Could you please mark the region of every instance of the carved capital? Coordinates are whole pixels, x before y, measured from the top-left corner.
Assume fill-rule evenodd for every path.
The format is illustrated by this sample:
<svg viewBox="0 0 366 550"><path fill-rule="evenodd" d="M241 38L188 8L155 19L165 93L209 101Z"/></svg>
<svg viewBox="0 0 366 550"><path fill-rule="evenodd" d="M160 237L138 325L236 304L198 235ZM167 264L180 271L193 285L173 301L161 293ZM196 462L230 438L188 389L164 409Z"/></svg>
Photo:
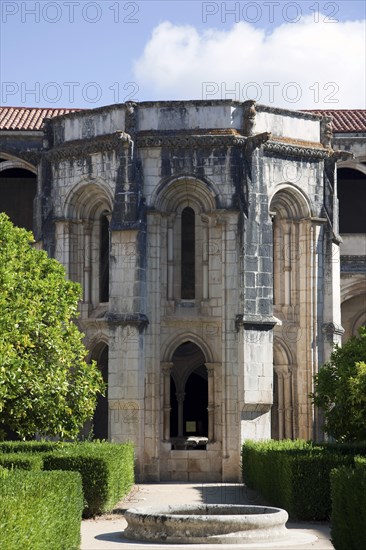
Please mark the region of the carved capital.
<svg viewBox="0 0 366 550"><path fill-rule="evenodd" d="M107 312L105 316L106 320L109 325L120 326L132 326L137 327L140 333L146 328L149 323L149 321L146 315L140 313L132 314L126 313L128 314L122 314Z"/></svg>

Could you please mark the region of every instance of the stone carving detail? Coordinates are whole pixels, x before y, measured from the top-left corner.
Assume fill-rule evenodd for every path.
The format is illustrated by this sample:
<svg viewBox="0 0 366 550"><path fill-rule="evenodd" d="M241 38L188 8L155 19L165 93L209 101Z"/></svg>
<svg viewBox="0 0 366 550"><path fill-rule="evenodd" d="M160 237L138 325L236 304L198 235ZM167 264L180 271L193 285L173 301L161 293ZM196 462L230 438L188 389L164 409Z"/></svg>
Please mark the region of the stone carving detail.
<svg viewBox="0 0 366 550"><path fill-rule="evenodd" d="M246 136L253 136L256 120L256 101L248 101L244 103L243 126L243 134Z"/></svg>
<svg viewBox="0 0 366 550"><path fill-rule="evenodd" d="M157 147L172 148L207 148L227 146L242 146L246 143L246 138L242 136L233 134L211 135L163 135L143 136L137 137L137 146L141 148Z"/></svg>
<svg viewBox="0 0 366 550"><path fill-rule="evenodd" d="M82 138L85 139L93 137L95 134L94 118L86 118L82 120Z"/></svg>
<svg viewBox="0 0 366 550"><path fill-rule="evenodd" d="M125 131L132 136L136 135L137 129L137 119L136 106L137 104L133 102L129 102L127 103L126 104L126 112Z"/></svg>
<svg viewBox="0 0 366 550"><path fill-rule="evenodd" d="M245 147L245 152L246 156L250 156L254 150L258 148L264 144L266 144L271 137L271 133L269 132L265 132L258 134L248 137Z"/></svg>
<svg viewBox="0 0 366 550"><path fill-rule="evenodd" d="M323 146L327 148L327 149L331 149L332 147L333 132L332 123L332 118L330 117L324 116L321 121L320 130L321 137L320 140Z"/></svg>

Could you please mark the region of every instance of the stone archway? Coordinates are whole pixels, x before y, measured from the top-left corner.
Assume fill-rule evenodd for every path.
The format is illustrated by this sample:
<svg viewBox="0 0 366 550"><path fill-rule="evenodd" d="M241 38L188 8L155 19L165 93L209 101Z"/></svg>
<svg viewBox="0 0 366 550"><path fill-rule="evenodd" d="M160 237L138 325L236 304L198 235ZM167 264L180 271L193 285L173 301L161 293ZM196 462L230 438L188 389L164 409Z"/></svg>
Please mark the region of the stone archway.
<svg viewBox="0 0 366 550"><path fill-rule="evenodd" d="M30 231L35 231L34 216L34 205L37 189L37 177L35 172L27 167L28 165L19 160L15 159L14 160L1 162L0 169L0 209L7 214L12 222L17 226L22 227Z"/></svg>
<svg viewBox="0 0 366 550"><path fill-rule="evenodd" d="M170 437L172 444L172 448L179 449L185 448L188 437L193 436L208 438L208 371L205 364L205 356L199 347L192 342L188 341L178 346L175 351L172 358L172 367L170 373Z"/></svg>

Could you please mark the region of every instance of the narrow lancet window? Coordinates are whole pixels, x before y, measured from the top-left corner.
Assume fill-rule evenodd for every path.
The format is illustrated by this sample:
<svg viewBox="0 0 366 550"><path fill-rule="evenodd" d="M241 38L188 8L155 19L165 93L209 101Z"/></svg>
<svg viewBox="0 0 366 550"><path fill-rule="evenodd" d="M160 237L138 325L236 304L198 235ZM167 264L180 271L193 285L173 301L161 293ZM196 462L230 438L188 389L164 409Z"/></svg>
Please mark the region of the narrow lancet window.
<svg viewBox="0 0 366 550"><path fill-rule="evenodd" d="M191 300L195 299L195 211L191 208L187 207L182 211L181 234L181 298L184 299Z"/></svg>
<svg viewBox="0 0 366 550"><path fill-rule="evenodd" d="M109 234L109 221L107 215L102 214L100 221L100 256L99 277L99 281L100 285L99 289L100 297L100 302L109 302Z"/></svg>

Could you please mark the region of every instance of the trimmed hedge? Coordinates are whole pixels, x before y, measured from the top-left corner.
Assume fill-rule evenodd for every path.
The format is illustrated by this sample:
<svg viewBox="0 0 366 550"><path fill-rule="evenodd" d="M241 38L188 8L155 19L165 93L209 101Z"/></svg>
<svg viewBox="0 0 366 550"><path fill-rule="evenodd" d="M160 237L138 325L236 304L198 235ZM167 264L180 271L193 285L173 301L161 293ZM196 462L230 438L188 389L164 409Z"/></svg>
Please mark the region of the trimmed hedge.
<svg viewBox="0 0 366 550"><path fill-rule="evenodd" d="M77 472L48 472L22 471L18 470L12 472L0 470L0 549L5 550L12 550L20 548L24 550L76 550L80 545L80 530L83 501L81 478Z"/></svg>
<svg viewBox="0 0 366 550"><path fill-rule="evenodd" d="M341 454L345 454L355 456L359 455L366 457L366 442L356 442L352 443L325 443L321 445L326 449L333 452L334 451Z"/></svg>
<svg viewBox="0 0 366 550"><path fill-rule="evenodd" d="M129 491L134 482L134 454L133 445L129 443L122 444L103 442L83 442L46 455L44 457L44 470L73 470L81 473L85 503L83 517L91 517L111 510Z"/></svg>
<svg viewBox="0 0 366 550"><path fill-rule="evenodd" d="M42 455L38 454L24 453L8 453L0 455L0 466L10 469L18 469L38 471L42 470L43 466L43 462Z"/></svg>
<svg viewBox="0 0 366 550"><path fill-rule="evenodd" d="M364 550L366 547L366 520L365 516L366 504L366 459L356 457L355 462L355 468L343 467L335 469L331 473L331 491L332 501L331 532L332 542L336 550Z"/></svg>
<svg viewBox="0 0 366 550"><path fill-rule="evenodd" d="M331 511L330 473L333 468L354 463L354 457L333 452L329 452L325 448L301 441L280 441L256 442L248 441L243 445L242 456L243 479L248 486L257 490L273 505L278 506L287 510L291 518L306 520L325 520L329 518Z"/></svg>
<svg viewBox="0 0 366 550"><path fill-rule="evenodd" d="M53 451L74 444L66 442L44 441L37 441L33 440L31 441L0 441L0 453L43 453Z"/></svg>

